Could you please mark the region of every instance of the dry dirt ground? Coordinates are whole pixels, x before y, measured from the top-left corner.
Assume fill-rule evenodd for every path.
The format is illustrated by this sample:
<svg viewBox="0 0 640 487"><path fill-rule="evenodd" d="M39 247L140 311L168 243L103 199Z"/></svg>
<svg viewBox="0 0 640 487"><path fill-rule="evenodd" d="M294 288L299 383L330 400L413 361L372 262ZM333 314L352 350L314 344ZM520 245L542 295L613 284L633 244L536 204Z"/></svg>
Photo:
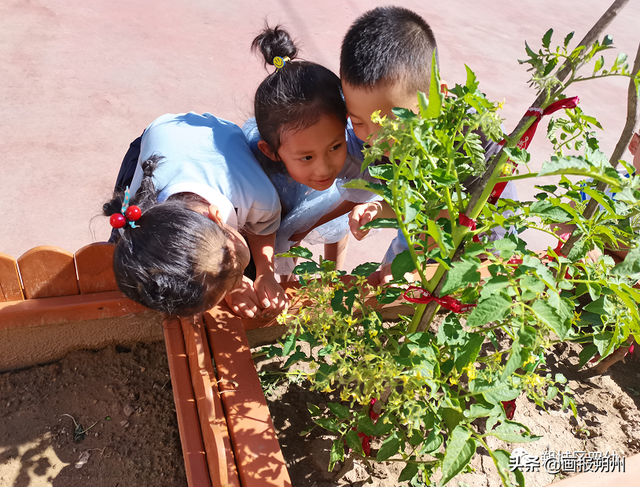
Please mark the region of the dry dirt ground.
<svg viewBox="0 0 640 487"><path fill-rule="evenodd" d="M102 350L74 352L58 362L0 375L0 487L71 487L186 486L186 482L164 343L138 344L132 349L113 347ZM518 398L515 419L526 424L543 439L524 445L530 454L539 455L544 451L609 451L625 457L640 452L640 359L639 353L612 367L604 376L587 378L585 374L576 372L578 347L570 345L547 356L547 363L568 377L578 406L579 423L567 412L550 409L548 414L522 396ZM362 486L369 474L359 462L338 482L327 472L328 456L332 440L317 428L304 438L299 433L311 423L305 403L312 402L321 406L335 400L331 395L309 392L305 383L284 382L264 387L294 487ZM494 465L486 454L476 456L472 464L476 472L457 477L450 485L458 487L500 486ZM372 474L373 486L398 486L397 477L402 467L399 463L378 464ZM550 475L544 472L525 474L527 486L543 486L571 474ZM84 439L74 442L74 423L68 413L87 431ZM502 445L508 452L522 445ZM257 360L258 368L266 369L266 361Z"/></svg>
<svg viewBox="0 0 640 487"><path fill-rule="evenodd" d="M98 351L88 350L74 352L57 362L0 375L0 486L5 487L108 487L187 486L186 481L164 342L137 344L133 349L115 346ZM86 433L85 439L74 441L75 420Z"/></svg>

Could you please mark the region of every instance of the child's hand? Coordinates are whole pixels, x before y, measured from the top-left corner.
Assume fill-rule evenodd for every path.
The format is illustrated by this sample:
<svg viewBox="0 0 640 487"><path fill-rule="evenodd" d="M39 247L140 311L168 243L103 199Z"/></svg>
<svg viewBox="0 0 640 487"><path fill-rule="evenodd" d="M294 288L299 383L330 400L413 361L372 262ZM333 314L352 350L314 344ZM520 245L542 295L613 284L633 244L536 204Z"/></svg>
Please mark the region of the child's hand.
<svg viewBox="0 0 640 487"><path fill-rule="evenodd" d="M270 274L258 275L254 283L254 288L260 304L261 308L263 308L263 314L268 315L274 315L279 313L288 307L289 303L288 297L279 283L275 279L274 275Z"/></svg>
<svg viewBox="0 0 640 487"><path fill-rule="evenodd" d="M260 308L260 301L258 298L254 289L254 284L252 280L245 276L243 276L241 284L225 295L225 301L232 311L235 314L243 318L252 318L256 316Z"/></svg>
<svg viewBox="0 0 640 487"><path fill-rule="evenodd" d="M354 207L352 211L349 214L349 225L352 233L357 240L361 240L369 233L369 229L363 230L359 228L374 220L382 210L382 204L378 201L360 204Z"/></svg>
<svg viewBox="0 0 640 487"><path fill-rule="evenodd" d="M388 284L393 278L391 267L391 264L385 264L381 266L379 275L380 281L379 285L381 285Z"/></svg>

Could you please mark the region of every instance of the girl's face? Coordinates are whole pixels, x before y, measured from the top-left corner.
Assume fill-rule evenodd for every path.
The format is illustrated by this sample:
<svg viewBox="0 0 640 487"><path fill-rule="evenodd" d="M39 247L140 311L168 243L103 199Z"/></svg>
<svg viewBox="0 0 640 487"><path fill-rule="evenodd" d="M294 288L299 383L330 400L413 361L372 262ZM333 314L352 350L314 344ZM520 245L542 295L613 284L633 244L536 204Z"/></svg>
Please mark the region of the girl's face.
<svg viewBox="0 0 640 487"><path fill-rule="evenodd" d="M285 129L282 134L282 142L278 155L284 164L289 174L294 180L315 190L322 191L327 189L331 186L343 167L347 156L347 146L345 136L345 122L332 115L325 115L315 124L307 128L295 131Z"/></svg>

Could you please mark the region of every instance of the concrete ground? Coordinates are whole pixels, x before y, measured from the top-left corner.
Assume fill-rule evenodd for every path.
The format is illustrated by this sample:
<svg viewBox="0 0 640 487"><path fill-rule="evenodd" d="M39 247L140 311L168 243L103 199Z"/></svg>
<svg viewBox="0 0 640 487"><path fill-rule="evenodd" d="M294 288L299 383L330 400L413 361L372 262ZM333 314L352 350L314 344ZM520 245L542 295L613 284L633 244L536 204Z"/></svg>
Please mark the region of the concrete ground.
<svg viewBox="0 0 640 487"><path fill-rule="evenodd" d="M102 204L109 199L122 157L131 141L156 117L167 112L208 111L239 124L252 115L252 95L266 73L260 60L249 51L251 41L266 22L283 24L300 40L303 56L337 71L340 42L350 23L365 10L389 1L363 0L293 2L289 0L236 0L232 2L149 0L95 0L89 3L60 0L6 0L0 3L0 201L3 223L0 229L0 251L15 257L38 245L55 245L71 251L109 236L108 220L100 215ZM507 129L512 129L536 95L527 88L528 73L516 60L524 58L524 40L536 49L544 32L552 26L559 37L575 29L575 44L604 12L609 3L596 0L564 1L555 0L426 2L417 0L403 0L402 5L421 13L432 26L439 44L442 75L451 84L465 81L464 62L474 69L489 98L506 101L504 116ZM585 111L597 117L605 128L601 146L609 154L621 131L625 118L626 80L613 78L577 87ZM634 56L639 38L640 1L632 0L607 30L620 50ZM380 258L393 232L386 231L349 248L348 266ZM534 167L542 163L546 149L543 124L532 147ZM525 235L535 249L551 244L540 235ZM530 198L535 191L529 181L518 185L521 198Z"/></svg>

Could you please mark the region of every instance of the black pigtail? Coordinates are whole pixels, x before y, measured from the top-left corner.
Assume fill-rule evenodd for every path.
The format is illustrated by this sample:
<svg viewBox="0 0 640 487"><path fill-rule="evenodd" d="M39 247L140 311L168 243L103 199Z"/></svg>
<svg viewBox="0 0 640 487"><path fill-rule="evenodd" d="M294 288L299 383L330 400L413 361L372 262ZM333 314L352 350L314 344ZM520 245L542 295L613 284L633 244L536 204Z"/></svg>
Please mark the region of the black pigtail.
<svg viewBox="0 0 640 487"><path fill-rule="evenodd" d="M158 165L164 157L154 154L141 164L143 171L143 176L140 187L132 199L131 204L134 204L140 207L143 212L148 208L157 204L157 193L153 181L153 174Z"/></svg>
<svg viewBox="0 0 640 487"><path fill-rule="evenodd" d="M272 28L265 26L264 31L254 39L251 45L251 51L260 52L264 58L265 65L273 65L273 59L278 56L283 58L287 56L290 60L294 60L298 53L298 49L288 33L279 26Z"/></svg>

